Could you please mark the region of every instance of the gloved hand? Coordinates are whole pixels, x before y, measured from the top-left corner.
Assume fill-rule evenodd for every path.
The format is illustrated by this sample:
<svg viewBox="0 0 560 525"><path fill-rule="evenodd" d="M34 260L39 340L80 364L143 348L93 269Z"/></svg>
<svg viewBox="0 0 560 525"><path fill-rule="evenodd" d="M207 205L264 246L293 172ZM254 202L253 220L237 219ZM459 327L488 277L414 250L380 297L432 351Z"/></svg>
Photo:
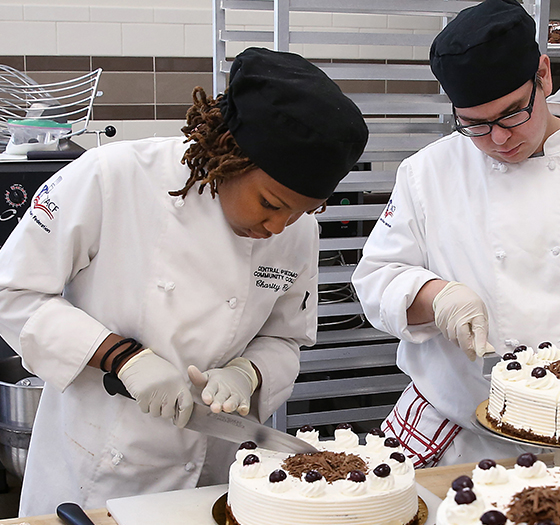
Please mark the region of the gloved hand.
<svg viewBox="0 0 560 525"><path fill-rule="evenodd" d="M153 417L161 417L173 420L175 426L182 428L188 423L193 409L193 401L189 386L176 367L147 348L135 355L124 364L117 375L129 392L135 399L143 413L149 413Z"/></svg>
<svg viewBox="0 0 560 525"><path fill-rule="evenodd" d="M494 348L487 342L488 332L488 314L486 306L480 297L472 290L464 284L456 282L449 282L435 297L433 301L433 307L436 325L447 339L457 344L465 353L471 361L475 360L477 355L481 357L486 353L494 352Z"/></svg>
<svg viewBox="0 0 560 525"><path fill-rule="evenodd" d="M244 416L248 414L250 409L250 399L252 394L258 386L258 376L250 361L244 358L240 357L232 360L223 368L211 369L203 373L194 365L189 366L188 374L194 386L202 389L201 395L203 402L210 406L212 412L217 413L222 411L227 412L237 411L240 415Z"/></svg>

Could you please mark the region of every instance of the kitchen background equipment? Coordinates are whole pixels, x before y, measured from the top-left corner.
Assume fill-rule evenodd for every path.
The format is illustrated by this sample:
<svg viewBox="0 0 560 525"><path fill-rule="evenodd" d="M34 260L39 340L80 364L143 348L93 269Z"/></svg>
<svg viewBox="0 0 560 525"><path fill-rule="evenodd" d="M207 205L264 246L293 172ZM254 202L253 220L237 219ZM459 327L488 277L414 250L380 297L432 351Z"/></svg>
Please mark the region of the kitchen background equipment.
<svg viewBox="0 0 560 525"><path fill-rule="evenodd" d="M66 139L86 132L95 98L102 95L97 89L102 70L100 68L84 75L68 80L44 84L39 84L27 75L9 66L0 65L0 147L8 144L10 137L7 127L7 121L11 119L19 120L24 119L48 120L72 125L72 130L65 135Z"/></svg>
<svg viewBox="0 0 560 525"><path fill-rule="evenodd" d="M147 495L111 499L107 501L107 508L118 525L152 525L156 523L163 523L167 525L217 525L212 515L212 507L215 501L227 491L228 485L218 485L193 489L173 491ZM418 494L424 501L428 508L428 518L425 525L435 525L436 511L441 499L417 483Z"/></svg>
<svg viewBox="0 0 560 525"><path fill-rule="evenodd" d="M20 357L16 355L0 359L0 461L7 471L21 480L23 478L33 423L43 388L43 382L23 368Z"/></svg>

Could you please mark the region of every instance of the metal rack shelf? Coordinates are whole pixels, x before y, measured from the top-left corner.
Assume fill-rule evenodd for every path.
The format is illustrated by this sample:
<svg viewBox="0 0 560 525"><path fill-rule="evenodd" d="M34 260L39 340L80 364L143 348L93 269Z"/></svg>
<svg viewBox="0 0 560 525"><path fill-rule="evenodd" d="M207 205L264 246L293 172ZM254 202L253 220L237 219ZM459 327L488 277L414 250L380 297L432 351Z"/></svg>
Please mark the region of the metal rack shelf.
<svg viewBox="0 0 560 525"><path fill-rule="evenodd" d="M324 429L326 435L332 435L332 427L341 422L352 422L359 433L384 419L410 379L396 368L397 339L371 327L366 320L351 284L351 277L368 234L385 208L394 184L396 168L403 159L452 130L451 103L440 90L426 60L372 60L341 57L346 49L394 48L401 46L417 49L428 49L435 34L462 9L480 3L466 0L289 0L214 0L214 95L224 92L234 53L228 52L229 45L259 45L282 51L306 49L333 49L333 58L320 58L303 54L343 87L354 86L347 94L360 108L366 119L370 134L366 149L355 169L339 184L324 213L317 216L321 228L319 280L319 331L316 345L301 350L301 372L291 397L273 416L272 423L276 428L293 432L305 423ZM292 15L304 12L337 14L424 17L437 20L437 29L405 32L391 27L376 28L364 22L364 30L342 31L338 27L305 29L292 23ZM273 22L267 27L241 29L239 25L228 26L228 14L238 10L273 11ZM549 0L524 0L523 5L537 21L539 38L546 50ZM421 92L400 93L388 91L390 81L424 86ZM372 91L372 84L384 86L382 93ZM425 92L431 81L434 87Z"/></svg>

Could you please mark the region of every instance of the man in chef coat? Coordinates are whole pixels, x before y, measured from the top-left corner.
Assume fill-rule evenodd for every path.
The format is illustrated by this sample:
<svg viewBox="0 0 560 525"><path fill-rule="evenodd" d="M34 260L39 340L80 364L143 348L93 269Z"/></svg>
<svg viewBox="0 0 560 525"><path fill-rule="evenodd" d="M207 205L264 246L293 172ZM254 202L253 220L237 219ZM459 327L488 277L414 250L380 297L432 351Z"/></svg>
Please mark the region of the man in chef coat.
<svg viewBox="0 0 560 525"><path fill-rule="evenodd" d="M27 213L0 251L0 334L21 355L25 367L46 381L35 421L23 483L20 515L52 514L60 502L73 501L87 508L103 507L108 499L226 482L237 445L186 429L195 393L215 411L239 412L264 422L289 396L299 369L299 346L314 344L317 324L318 225L314 215L362 154L369 132L358 107L323 72L298 55L250 47L238 56L231 66L229 90L214 100L197 87L184 131L190 141L186 147L184 137L157 138L109 144L89 151L53 176L36 194ZM120 380L136 401L104 392L104 369L112 380Z"/></svg>
<svg viewBox="0 0 560 525"><path fill-rule="evenodd" d="M474 432L471 420L478 405L488 398L489 382L483 378L483 355L494 350L501 355L524 343L536 349L541 341L560 342L560 236L557 228L560 220L560 120L551 114L545 99L553 91L549 57L539 54L533 20L516 0L489 0L463 11L433 40L430 56L431 68L452 102L457 131L431 144L404 161L398 169L395 188L389 202L367 242L352 280L369 321L377 328L400 338L396 364L413 379L384 423L385 431L398 435L418 467L516 456L521 448Z"/></svg>

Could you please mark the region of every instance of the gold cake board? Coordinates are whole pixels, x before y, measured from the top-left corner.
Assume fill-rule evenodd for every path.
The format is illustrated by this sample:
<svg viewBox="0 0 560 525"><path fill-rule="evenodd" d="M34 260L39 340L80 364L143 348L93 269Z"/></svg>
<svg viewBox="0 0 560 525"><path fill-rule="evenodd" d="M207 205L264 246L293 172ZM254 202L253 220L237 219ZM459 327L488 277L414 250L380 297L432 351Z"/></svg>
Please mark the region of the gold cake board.
<svg viewBox="0 0 560 525"><path fill-rule="evenodd" d="M226 514L227 492L217 499L212 508L212 515L217 525L226 525ZM427 522L428 516L428 508L426 504L423 499L419 495L418 500L418 524L423 525Z"/></svg>
<svg viewBox="0 0 560 525"><path fill-rule="evenodd" d="M488 399L478 405L473 422L476 428L481 428L500 440L509 442L520 445L527 445L537 447L543 449L552 449L554 456L554 466L560 466L560 444L552 444L530 439L514 436L509 434L494 426L487 418L487 409L489 401Z"/></svg>

